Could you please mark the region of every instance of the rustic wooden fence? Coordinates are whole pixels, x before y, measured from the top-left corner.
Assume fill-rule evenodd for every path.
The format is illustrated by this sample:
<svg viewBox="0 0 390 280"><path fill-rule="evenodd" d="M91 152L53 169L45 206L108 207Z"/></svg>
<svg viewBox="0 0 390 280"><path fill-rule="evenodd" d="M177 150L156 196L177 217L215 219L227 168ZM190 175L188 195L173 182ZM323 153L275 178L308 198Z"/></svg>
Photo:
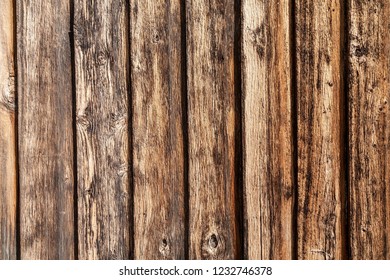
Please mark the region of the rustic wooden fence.
<svg viewBox="0 0 390 280"><path fill-rule="evenodd" d="M384 0L98 0L0 0L0 258L7 259L304 259L390 259L390 19L390 2Z"/></svg>

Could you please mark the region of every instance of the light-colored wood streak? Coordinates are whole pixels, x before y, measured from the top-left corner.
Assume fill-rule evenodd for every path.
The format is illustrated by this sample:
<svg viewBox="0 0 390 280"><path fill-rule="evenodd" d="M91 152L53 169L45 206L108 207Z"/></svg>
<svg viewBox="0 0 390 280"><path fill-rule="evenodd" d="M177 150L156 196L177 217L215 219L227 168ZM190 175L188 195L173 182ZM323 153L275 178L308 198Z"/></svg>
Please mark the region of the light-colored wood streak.
<svg viewBox="0 0 390 280"><path fill-rule="evenodd" d="M350 191L350 230L351 258L356 259L390 259L390 253L390 188L390 111L389 107L390 99L390 36L390 2L385 0L375 1L365 1L349 0L349 14L348 18L350 27L349 36L349 123L350 143L349 147L350 155L349 173Z"/></svg>
<svg viewBox="0 0 390 280"><path fill-rule="evenodd" d="M345 94L342 86L341 65L341 26L341 19L342 9L340 1L326 0L297 0L295 4L297 81L298 170L298 196L297 247L298 259L342 259L344 254L343 245L342 196L345 186L345 169L343 155L344 151L343 132L345 128L343 124L343 102Z"/></svg>
<svg viewBox="0 0 390 280"><path fill-rule="evenodd" d="M237 242L237 227L235 219L235 187L236 183L235 162L236 112L234 82L234 31L235 27L234 8L234 1L220 0L215 1L197 0L186 0L187 29L188 93L189 145L189 193L190 199L189 208L189 259L233 259L238 257Z"/></svg>
<svg viewBox="0 0 390 280"><path fill-rule="evenodd" d="M74 188L73 167L72 95L71 58L69 30L70 24L70 8L69 1L58 0L38 1L16 0L17 10L17 74L18 109L20 208L20 250L22 259L74 259L74 231L73 192Z"/></svg>
<svg viewBox="0 0 390 280"><path fill-rule="evenodd" d="M16 184L17 173L16 166L16 146L15 123L15 89L14 54L14 19L13 0L0 0L0 75L0 202L0 259L16 259L16 201L17 203Z"/></svg>
<svg viewBox="0 0 390 280"><path fill-rule="evenodd" d="M129 78L128 63L128 5L125 0L112 1L106 0L81 0L75 2L74 13L75 59L76 104L78 204L78 221L79 259L127 259L130 255L130 220L129 149L128 82Z"/></svg>
<svg viewBox="0 0 390 280"><path fill-rule="evenodd" d="M134 259L185 259L184 204L184 164L182 107L181 64L181 9L179 0L157 0L153 1L131 0L131 7L131 74L133 101L132 109L133 115L133 122L134 208Z"/></svg>
<svg viewBox="0 0 390 280"><path fill-rule="evenodd" d="M243 119L244 169L244 190L245 256L250 259L291 259L293 255L293 190L293 145L292 136L291 71L290 23L291 9L290 0L244 0L242 12L242 32L243 36L242 47Z"/></svg>

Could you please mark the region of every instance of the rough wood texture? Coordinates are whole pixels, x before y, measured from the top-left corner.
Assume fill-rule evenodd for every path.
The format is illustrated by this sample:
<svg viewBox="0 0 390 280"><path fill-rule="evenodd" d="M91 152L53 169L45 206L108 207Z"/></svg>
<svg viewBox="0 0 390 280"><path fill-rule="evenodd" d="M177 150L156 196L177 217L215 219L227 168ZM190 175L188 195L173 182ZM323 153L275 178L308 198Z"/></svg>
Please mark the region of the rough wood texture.
<svg viewBox="0 0 390 280"><path fill-rule="evenodd" d="M182 128L181 67L181 9L179 0L158 0L154 1L135 0L131 2L131 44L132 72L131 76L133 99L133 137L134 193L134 259L185 259L184 204L184 157Z"/></svg>
<svg viewBox="0 0 390 280"><path fill-rule="evenodd" d="M390 208L389 204L390 190L390 128L389 124L390 116L389 110L390 94L390 39L389 35L390 21L390 2L382 0L378 1L365 1L349 0L349 8L349 64L349 92L350 172L350 230L351 258L356 259L390 259L390 253Z"/></svg>
<svg viewBox="0 0 390 280"><path fill-rule="evenodd" d="M235 120L236 116L234 82L234 1L220 0L216 1L196 0L188 0L186 4L187 10L188 103L189 133L189 181L190 209L189 224L190 244L189 259L232 259L237 257L237 233L235 217L235 185L236 181L235 166L235 141L236 133Z"/></svg>
<svg viewBox="0 0 390 280"><path fill-rule="evenodd" d="M239 258L258 259L390 259L390 108L390 2L384 0L164 0L0 0L0 259L129 259L235 259Z"/></svg>
<svg viewBox="0 0 390 280"><path fill-rule="evenodd" d="M297 96L298 132L298 236L298 259L339 259L343 257L342 215L341 211L342 195L344 188L345 167L343 163L343 145L342 132L344 128L342 121L344 92L342 87L341 66L341 7L339 1L325 0L297 0L295 10L296 21Z"/></svg>
<svg viewBox="0 0 390 280"><path fill-rule="evenodd" d="M128 6L125 0L112 1L106 0L81 0L75 2L74 26L75 46L76 104L77 139L78 219L79 259L127 259L130 255L130 224L129 181L128 90L129 83L128 58Z"/></svg>
<svg viewBox="0 0 390 280"><path fill-rule="evenodd" d="M291 99L291 69L290 22L291 8L289 0L275 0L271 1L257 0L244 0L242 12L243 16L242 29L243 38L242 53L242 72L244 116L243 120L244 158L244 213L246 234L245 235L245 254L248 259L291 259L293 255L293 193L293 155Z"/></svg>
<svg viewBox="0 0 390 280"><path fill-rule="evenodd" d="M20 223L21 259L74 259L73 196L74 183L73 172L72 89L70 41L69 37L70 15L69 1L54 0L46 1L32 1L22 0L17 2L17 37L18 101L19 107L18 126L19 140Z"/></svg>
<svg viewBox="0 0 390 280"><path fill-rule="evenodd" d="M0 69L0 199L1 203L0 210L0 259L16 259L16 202L16 180L17 176L16 163L16 146L15 123L15 80L14 57L14 13L12 0L0 0L0 62L1 60Z"/></svg>

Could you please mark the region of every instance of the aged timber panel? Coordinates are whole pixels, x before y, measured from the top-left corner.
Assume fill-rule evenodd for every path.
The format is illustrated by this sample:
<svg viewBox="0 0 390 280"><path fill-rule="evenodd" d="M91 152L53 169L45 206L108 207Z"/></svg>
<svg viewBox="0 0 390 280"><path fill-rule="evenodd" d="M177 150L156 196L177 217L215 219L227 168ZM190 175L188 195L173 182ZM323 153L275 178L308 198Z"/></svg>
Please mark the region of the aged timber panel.
<svg viewBox="0 0 390 280"><path fill-rule="evenodd" d="M243 41L242 50L242 67L243 97L244 180L245 253L248 259L291 259L293 255L293 243L294 237L293 218L293 151L292 128L291 75L291 54L290 33L291 0L244 0L242 14L243 19L242 26Z"/></svg>
<svg viewBox="0 0 390 280"><path fill-rule="evenodd" d="M236 176L235 163L236 111L234 83L235 70L234 57L234 31L235 27L234 8L234 2L222 0L212 1L200 0L186 0L187 24L188 92L189 146L189 189L190 202L189 229L189 259L233 259L238 257L237 228L235 217L235 196Z"/></svg>
<svg viewBox="0 0 390 280"><path fill-rule="evenodd" d="M390 3L386 1L364 1L350 0L348 21L350 26L349 35L349 104L350 162L349 166L350 198L350 230L351 258L356 259L390 259L390 234L388 230L390 225L390 209L389 205L390 189L390 127L389 123L390 117L389 105L390 99L390 39L389 35L390 21Z"/></svg>
<svg viewBox="0 0 390 280"><path fill-rule="evenodd" d="M325 0L297 0L295 4L296 40L297 101L298 149L298 190L297 253L299 259L343 259L343 245L342 196L345 186L345 169L343 155L343 110L342 105L344 98L341 71L341 22L342 8L339 1Z"/></svg>
<svg viewBox="0 0 390 280"><path fill-rule="evenodd" d="M181 19L181 8L179 0L158 0L154 1L132 0L131 5L131 73L133 104L133 126L134 204L134 259L185 259L184 175L183 125L182 110Z"/></svg>
<svg viewBox="0 0 390 280"><path fill-rule="evenodd" d="M75 0L74 14L75 58L77 148L78 210L78 219L79 259L127 259L130 255L130 197L129 174L129 139L128 92L129 86L128 51L128 3L123 0L116 1L102 0L95 1L89 0Z"/></svg>
<svg viewBox="0 0 390 280"><path fill-rule="evenodd" d="M70 1L51 0L45 1L31 1L23 0L17 2L17 50L18 96L19 114L18 119L19 149L20 215L20 250L22 259L74 259L73 195L74 188L73 165L72 97L71 58L70 41L68 32L70 27Z"/></svg>
<svg viewBox="0 0 390 280"><path fill-rule="evenodd" d="M15 105L15 79L14 56L14 14L13 1L9 0L0 0L0 63L0 158L0 199L1 203L0 210L0 259L16 259L16 251L17 246L16 239L16 212L17 202L16 183L17 177L16 162Z"/></svg>

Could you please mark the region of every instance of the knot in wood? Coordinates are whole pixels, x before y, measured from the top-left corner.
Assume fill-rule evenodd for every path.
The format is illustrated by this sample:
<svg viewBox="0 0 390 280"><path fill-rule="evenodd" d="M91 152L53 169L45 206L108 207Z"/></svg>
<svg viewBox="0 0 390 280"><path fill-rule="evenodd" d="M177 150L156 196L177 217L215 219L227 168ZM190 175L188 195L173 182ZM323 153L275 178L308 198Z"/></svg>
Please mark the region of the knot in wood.
<svg viewBox="0 0 390 280"><path fill-rule="evenodd" d="M170 247L169 243L166 238L163 238L160 244L159 248L159 252L165 257L169 256L170 252Z"/></svg>
<svg viewBox="0 0 390 280"><path fill-rule="evenodd" d="M9 76L8 81L8 87L6 86L4 90L0 94L0 108L3 108L8 111L13 112L15 111L15 80L14 76Z"/></svg>
<svg viewBox="0 0 390 280"><path fill-rule="evenodd" d="M261 25L254 29L249 29L249 37L251 42L255 48L258 55L260 59L263 59L265 55L266 41L266 27L264 23L261 24Z"/></svg>
<svg viewBox="0 0 390 280"><path fill-rule="evenodd" d="M98 53L97 60L97 65L102 66L106 64L108 60L109 56L109 55L108 51L101 51Z"/></svg>
<svg viewBox="0 0 390 280"><path fill-rule="evenodd" d="M160 33L158 31L154 31L152 35L152 42L155 44L157 44L161 39Z"/></svg>
<svg viewBox="0 0 390 280"><path fill-rule="evenodd" d="M209 247L213 249L217 248L218 244L218 240L216 235L214 234L212 234L209 239L208 244L209 242Z"/></svg>
<svg viewBox="0 0 390 280"><path fill-rule="evenodd" d="M220 235L216 232L211 231L206 234L202 240L202 258L214 258L224 254L225 249L223 236Z"/></svg>
<svg viewBox="0 0 390 280"><path fill-rule="evenodd" d="M367 47L363 46L358 46L355 48L354 55L359 58L360 58L360 57L368 55L369 51Z"/></svg>

